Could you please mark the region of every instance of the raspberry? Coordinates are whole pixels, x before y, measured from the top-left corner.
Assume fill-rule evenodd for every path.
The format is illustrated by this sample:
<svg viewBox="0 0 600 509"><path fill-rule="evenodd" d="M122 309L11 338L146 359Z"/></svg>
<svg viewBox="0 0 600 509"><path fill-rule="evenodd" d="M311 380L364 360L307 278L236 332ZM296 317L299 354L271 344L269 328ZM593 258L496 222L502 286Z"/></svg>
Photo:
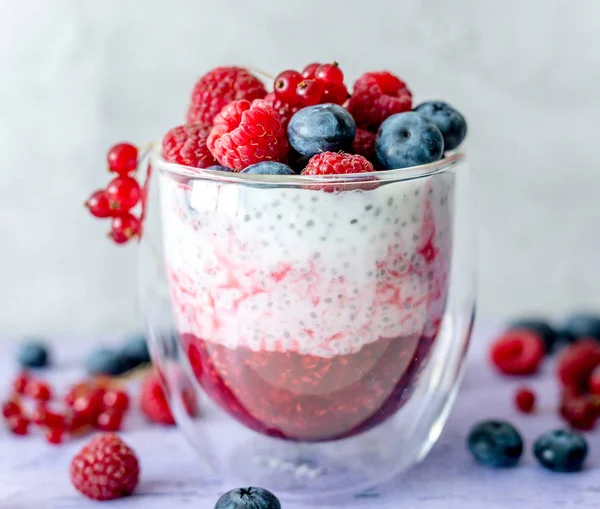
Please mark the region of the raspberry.
<svg viewBox="0 0 600 509"><path fill-rule="evenodd" d="M574 396L566 392L562 396L559 413L573 428L581 430L590 430L594 427L599 416L595 405L593 399L585 395L579 396Z"/></svg>
<svg viewBox="0 0 600 509"><path fill-rule="evenodd" d="M375 153L375 142L376 134L372 132L359 128L357 128L355 137L353 143L353 152L357 154L361 155L367 159L372 162L376 160Z"/></svg>
<svg viewBox="0 0 600 509"><path fill-rule="evenodd" d="M594 339L581 340L568 348L562 353L557 362L557 374L560 381L563 386L572 388L577 392L581 392L587 390L587 384L593 371L600 363L600 344Z"/></svg>
<svg viewBox="0 0 600 509"><path fill-rule="evenodd" d="M348 109L353 116L358 126L376 130L385 119L394 114L412 110L412 95L403 81L386 71L365 73L355 82L353 93L348 103Z"/></svg>
<svg viewBox="0 0 600 509"><path fill-rule="evenodd" d="M302 175L318 175L341 174L348 174L370 172L374 171L373 165L366 159L362 156L343 153L329 152L322 152L312 157L303 171Z"/></svg>
<svg viewBox="0 0 600 509"><path fill-rule="evenodd" d="M201 124L190 124L176 127L167 132L162 141L163 156L167 161L188 166L199 168L205 168L217 164L217 162L208 149L206 142L212 127Z"/></svg>
<svg viewBox="0 0 600 509"><path fill-rule="evenodd" d="M191 103L187 113L187 124L199 123L210 126L217 114L230 102L245 99L250 101L262 98L267 94L262 82L245 69L238 67L219 67L212 70L199 79L192 92Z"/></svg>
<svg viewBox="0 0 600 509"><path fill-rule="evenodd" d="M130 495L138 484L139 476L139 465L138 460L133 450L116 435L112 433L108 433L95 436L73 459L70 466L70 476L73 486L80 492L88 498L101 501L115 499Z"/></svg>
<svg viewBox="0 0 600 509"><path fill-rule="evenodd" d="M158 376L156 373L150 373L143 382L140 394L140 406L142 411L149 420L156 423L166 425L175 425L174 419Z"/></svg>
<svg viewBox="0 0 600 509"><path fill-rule="evenodd" d="M534 410L536 398L535 393L529 389L525 388L519 388L515 394L515 402L516 406L521 412L526 413L530 413Z"/></svg>
<svg viewBox="0 0 600 509"><path fill-rule="evenodd" d="M245 99L228 104L215 119L214 126L208 138L207 144L211 152L221 164L238 172L253 164L264 161L286 162L289 148L286 131L282 123L280 115L264 101L255 101L251 103Z"/></svg>
<svg viewBox="0 0 600 509"><path fill-rule="evenodd" d="M302 106L285 101L281 99L274 93L270 93L265 96L264 101L272 107L280 115L282 122L284 128L286 128L291 118Z"/></svg>
<svg viewBox="0 0 600 509"><path fill-rule="evenodd" d="M544 356L544 345L540 336L533 332L525 330L516 329L505 332L497 339L492 346L491 351L491 360L501 373L512 375L525 375L532 374L536 372Z"/></svg>

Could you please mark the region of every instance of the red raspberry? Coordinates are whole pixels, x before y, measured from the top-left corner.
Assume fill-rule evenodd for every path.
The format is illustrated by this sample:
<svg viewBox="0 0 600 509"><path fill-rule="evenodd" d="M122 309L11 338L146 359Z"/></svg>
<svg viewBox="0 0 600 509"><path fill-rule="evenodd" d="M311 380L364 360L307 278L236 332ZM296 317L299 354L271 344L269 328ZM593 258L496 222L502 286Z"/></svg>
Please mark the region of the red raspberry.
<svg viewBox="0 0 600 509"><path fill-rule="evenodd" d="M600 363L600 345L595 339L581 340L567 348L560 356L557 362L557 373L559 380L563 386L572 388L577 392L581 392L587 390L587 384L593 371Z"/></svg>
<svg viewBox="0 0 600 509"><path fill-rule="evenodd" d="M240 171L250 165L264 161L286 162L289 148L286 131L282 123L280 115L264 101L255 101L251 103L245 99L228 104L215 119L213 128L208 138L207 144L211 152L221 164L236 171Z"/></svg>
<svg viewBox="0 0 600 509"><path fill-rule="evenodd" d="M156 423L166 425L175 425L175 422L158 375L153 372L146 377L142 385L140 395L140 406L142 411L149 420Z"/></svg>
<svg viewBox="0 0 600 509"><path fill-rule="evenodd" d="M375 153L375 142L376 134L372 132L360 128L356 128L356 135L353 142L353 152L357 154L361 155L367 159L372 162L376 160Z"/></svg>
<svg viewBox="0 0 600 509"><path fill-rule="evenodd" d="M306 167L302 172L303 175L318 175L341 174L349 174L369 172L375 171L373 165L366 159L363 156L343 153L329 152L322 152L312 157L309 161Z"/></svg>
<svg viewBox="0 0 600 509"><path fill-rule="evenodd" d="M139 478L139 464L136 456L132 449L115 434L108 433L95 436L73 459L70 466L70 476L73 486L80 492L88 498L101 501L115 499L130 495L138 484Z"/></svg>
<svg viewBox="0 0 600 509"><path fill-rule="evenodd" d="M534 410L536 399L535 393L529 389L525 388L519 388L515 394L515 402L517 409L524 413L530 413Z"/></svg>
<svg viewBox="0 0 600 509"><path fill-rule="evenodd" d="M597 366L589 377L588 386L590 393L597 396L600 396L600 366Z"/></svg>
<svg viewBox="0 0 600 509"><path fill-rule="evenodd" d="M275 109L276 112L280 115L282 122L284 128L286 128L291 118L302 106L288 102L284 101L278 97L275 93L270 93L265 96L264 101Z"/></svg>
<svg viewBox="0 0 600 509"><path fill-rule="evenodd" d="M190 124L176 127L167 132L162 141L163 156L165 160L182 165L200 168L205 168L217 164L217 162L210 152L206 144L207 139L213 126L198 124Z"/></svg>
<svg viewBox="0 0 600 509"><path fill-rule="evenodd" d="M267 94L262 82L245 69L238 67L219 67L212 70L199 79L192 92L191 103L187 113L187 124L199 123L210 126L217 114L230 102L245 99L250 101L262 98Z"/></svg>
<svg viewBox="0 0 600 509"><path fill-rule="evenodd" d="M375 130L388 117L394 114L412 110L412 95L404 82L387 71L365 73L355 82L353 93L348 103L348 109L353 116L358 126Z"/></svg>
<svg viewBox="0 0 600 509"><path fill-rule="evenodd" d="M543 341L539 335L531 331L518 329L505 332L494 343L491 348L491 359L493 364L497 367L500 372L510 375L526 375L535 373L537 371L545 353Z"/></svg>

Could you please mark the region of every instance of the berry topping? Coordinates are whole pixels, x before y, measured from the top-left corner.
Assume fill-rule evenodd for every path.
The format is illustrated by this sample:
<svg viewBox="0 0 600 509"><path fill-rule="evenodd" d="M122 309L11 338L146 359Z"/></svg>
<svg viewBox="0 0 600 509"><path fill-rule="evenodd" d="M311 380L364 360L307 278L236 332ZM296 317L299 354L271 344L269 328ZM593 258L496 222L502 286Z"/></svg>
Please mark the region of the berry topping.
<svg viewBox="0 0 600 509"><path fill-rule="evenodd" d="M468 448L477 461L484 465L494 467L513 467L518 463L523 451L523 442L519 433L511 424L501 421L492 420L479 423L470 431L467 441Z"/></svg>
<svg viewBox="0 0 600 509"><path fill-rule="evenodd" d="M18 361L21 366L27 368L39 368L47 366L49 362L49 355L48 348L41 340L29 340L20 346L18 353Z"/></svg>
<svg viewBox="0 0 600 509"><path fill-rule="evenodd" d="M120 143L111 147L107 155L109 170L122 176L124 176L137 169L138 150L135 146L129 143Z"/></svg>
<svg viewBox="0 0 600 509"><path fill-rule="evenodd" d="M133 492L139 481L139 465L138 460L133 450L116 435L111 433L106 433L95 437L84 447L80 451L73 459L70 466L70 476L73 486L80 492L88 498L101 501L115 499L129 495Z"/></svg>
<svg viewBox="0 0 600 509"><path fill-rule="evenodd" d="M347 110L337 104L320 104L301 109L290 120L287 130L289 141L293 148L299 153L306 156L312 156L319 153L329 151L334 152L350 149L356 133L356 126L352 117Z"/></svg>
<svg viewBox="0 0 600 509"><path fill-rule="evenodd" d="M115 243L120 244L126 243L133 238L140 236L141 227L141 223L139 219L131 214L127 213L121 216L113 218L111 225L111 231L109 232L109 236Z"/></svg>
<svg viewBox="0 0 600 509"><path fill-rule="evenodd" d="M374 171L374 167L368 160L361 156L343 153L331 152L322 152L312 157L303 171L302 175L324 175L361 173Z"/></svg>
<svg viewBox="0 0 600 509"><path fill-rule="evenodd" d="M462 142L466 136L467 132L467 126L465 118L457 111L445 102L439 101L424 102L415 108L416 112L438 127L443 136L444 142L444 150L448 151L457 148Z"/></svg>
<svg viewBox="0 0 600 509"><path fill-rule="evenodd" d="M557 365L557 372L559 380L563 386L572 388L577 392L584 392L590 377L595 368L600 364L600 343L593 339L581 340L565 349L558 358Z"/></svg>
<svg viewBox="0 0 600 509"><path fill-rule="evenodd" d="M353 143L353 152L363 156L367 159L372 162L376 161L375 144L376 134L372 132L359 128L357 128L355 137Z"/></svg>
<svg viewBox="0 0 600 509"><path fill-rule="evenodd" d="M88 357L85 364L87 372L91 375L99 375L104 374L113 376L122 374L124 369L124 361L121 353L110 349L101 348L91 353Z"/></svg>
<svg viewBox="0 0 600 509"><path fill-rule="evenodd" d="M600 316L588 313L580 313L569 316L562 325L561 332L563 339L567 342L572 342L584 338L593 338L600 341Z"/></svg>
<svg viewBox="0 0 600 509"><path fill-rule="evenodd" d="M386 119L379 129L376 139L376 151L379 162L386 169L398 169L430 163L438 160L442 157L444 149L442 135L437 127L416 113L412 112L394 114Z"/></svg>
<svg viewBox="0 0 600 509"><path fill-rule="evenodd" d="M541 362L544 357L544 345L542 340L538 334L527 330L516 329L516 330L507 331L494 342L491 349L491 358L492 362L500 372L509 375L527 375L535 373L538 369Z"/></svg>
<svg viewBox="0 0 600 509"><path fill-rule="evenodd" d="M298 85L303 79L302 75L298 72L294 70L285 70L276 77L274 84L274 93L282 100L287 102L294 103L297 101L296 90Z"/></svg>
<svg viewBox="0 0 600 509"><path fill-rule="evenodd" d="M142 385L140 395L140 406L142 411L149 420L156 423L164 425L175 425L175 421L172 414L161 383L159 378L156 373L150 373L145 379Z"/></svg>
<svg viewBox="0 0 600 509"><path fill-rule="evenodd" d="M536 399L534 392L527 388L519 388L515 394L515 404L518 410L519 410L523 413L531 413L534 411Z"/></svg>
<svg viewBox="0 0 600 509"><path fill-rule="evenodd" d="M85 203L85 205L93 216L99 218L106 218L111 216L112 214L107 196L105 190L97 190L91 195Z"/></svg>
<svg viewBox="0 0 600 509"><path fill-rule="evenodd" d="M212 70L199 79L192 92L191 103L187 115L187 124L198 123L210 126L217 114L230 102L245 99L249 101L262 98L266 95L266 91L261 81L245 69L238 67L219 67Z"/></svg>
<svg viewBox="0 0 600 509"><path fill-rule="evenodd" d="M248 487L250 488L240 488L229 491L220 497L215 506L215 509L281 509L281 504L274 494L267 490L262 488Z"/></svg>
<svg viewBox="0 0 600 509"><path fill-rule="evenodd" d="M285 101L276 96L273 92L264 97L264 101L268 104L280 115L283 127L286 128L291 118L302 106L294 102L294 103Z"/></svg>
<svg viewBox="0 0 600 509"><path fill-rule="evenodd" d="M246 167L241 173L253 174L276 175L294 175L295 173L289 166L283 163L268 161L262 162Z"/></svg>
<svg viewBox="0 0 600 509"><path fill-rule="evenodd" d="M213 127L201 124L190 124L172 128L163 138L162 143L163 157L167 161L196 168L205 168L216 164L217 162L209 150L206 142L212 128Z"/></svg>
<svg viewBox="0 0 600 509"><path fill-rule="evenodd" d="M271 161L286 162L289 147L285 131L279 114L264 101L256 101L252 104L245 99L228 104L215 119L214 126L208 138L207 144L212 153L221 164L236 171L240 171L250 165L264 161Z"/></svg>
<svg viewBox="0 0 600 509"><path fill-rule="evenodd" d="M324 88L323 84L315 80L305 79L299 83L296 89L296 95L297 99L302 106L309 106L319 104L322 100Z"/></svg>
<svg viewBox="0 0 600 509"><path fill-rule="evenodd" d="M121 351L121 356L124 360L128 368L132 369L144 364L147 364L151 362L147 341L145 335L136 335L126 340L126 341Z"/></svg>
<svg viewBox="0 0 600 509"><path fill-rule="evenodd" d="M348 104L348 109L353 116L358 126L375 130L379 127L384 120L393 114L410 111L412 107L412 95L403 81L386 71L366 73L355 82L353 93Z"/></svg>
<svg viewBox="0 0 600 509"><path fill-rule="evenodd" d="M141 195L141 190L137 180L132 177L126 176L118 176L109 183L105 192L109 204L109 208L119 214L128 212L131 209L139 202Z"/></svg>
<svg viewBox="0 0 600 509"><path fill-rule="evenodd" d="M311 63L306 66L301 73L303 78L308 79L313 79L315 76L316 70L322 65L319 63Z"/></svg>
<svg viewBox="0 0 600 509"><path fill-rule="evenodd" d="M516 329L522 329L529 330L539 335L542 339L544 343L546 352L551 353L554 349L557 339L557 333L551 325L546 321L542 319L532 318L523 318L509 323L507 330Z"/></svg>
<svg viewBox="0 0 600 509"><path fill-rule="evenodd" d="M581 470L587 456L588 450L588 446L586 441L582 435L568 430L555 430L544 434L536 440L533 447L533 451L536 458L543 467L554 472L576 472Z"/></svg>

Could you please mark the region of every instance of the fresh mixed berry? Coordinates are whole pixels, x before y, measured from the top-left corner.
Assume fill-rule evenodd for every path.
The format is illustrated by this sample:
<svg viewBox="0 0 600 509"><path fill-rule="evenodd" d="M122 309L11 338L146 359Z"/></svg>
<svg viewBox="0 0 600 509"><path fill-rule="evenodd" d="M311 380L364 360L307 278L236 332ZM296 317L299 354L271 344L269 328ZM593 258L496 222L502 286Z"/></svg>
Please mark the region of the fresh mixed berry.
<svg viewBox="0 0 600 509"><path fill-rule="evenodd" d="M240 488L234 489L222 495L218 500L214 509L281 509L281 504L275 495L266 489L254 487Z"/></svg>
<svg viewBox="0 0 600 509"><path fill-rule="evenodd" d="M520 459L523 451L523 441L520 434L512 425L507 422L495 420L488 420L480 423L473 427L468 436L467 441L467 446L471 453L478 462L484 465L494 467L514 467Z"/></svg>
<svg viewBox="0 0 600 509"><path fill-rule="evenodd" d="M533 448L534 455L541 465L545 468L554 472L576 472L582 469L588 453L588 446L584 437L578 433L566 430L556 430L545 433L535 441Z"/></svg>
<svg viewBox="0 0 600 509"><path fill-rule="evenodd" d="M22 368L41 368L45 367L49 364L50 360L49 348L48 347L43 340L31 339L33 340L28 340L21 344L18 353L18 361Z"/></svg>
<svg viewBox="0 0 600 509"><path fill-rule="evenodd" d="M545 349L543 341L539 335L531 330L521 329L508 330L498 338L493 344L491 350L491 360L495 367L501 372L508 375L528 375L536 373L545 355Z"/></svg>

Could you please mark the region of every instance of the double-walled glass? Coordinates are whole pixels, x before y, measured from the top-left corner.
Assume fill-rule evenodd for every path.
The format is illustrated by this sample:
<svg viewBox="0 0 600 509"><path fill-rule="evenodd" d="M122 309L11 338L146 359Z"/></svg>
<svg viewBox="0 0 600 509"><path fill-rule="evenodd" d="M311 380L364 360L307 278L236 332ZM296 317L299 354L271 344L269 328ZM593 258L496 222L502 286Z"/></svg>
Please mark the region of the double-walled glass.
<svg viewBox="0 0 600 509"><path fill-rule="evenodd" d="M474 315L474 244L469 207L471 198L464 155L458 152L437 163L417 168L328 177L247 175L189 168L165 162L158 154L153 155L141 256L141 296L155 363L163 377L179 425L207 464L230 482L264 487L285 495L302 497L352 491L383 481L422 459L439 436L458 387ZM189 400L193 395L200 400L201 414L189 416Z"/></svg>

